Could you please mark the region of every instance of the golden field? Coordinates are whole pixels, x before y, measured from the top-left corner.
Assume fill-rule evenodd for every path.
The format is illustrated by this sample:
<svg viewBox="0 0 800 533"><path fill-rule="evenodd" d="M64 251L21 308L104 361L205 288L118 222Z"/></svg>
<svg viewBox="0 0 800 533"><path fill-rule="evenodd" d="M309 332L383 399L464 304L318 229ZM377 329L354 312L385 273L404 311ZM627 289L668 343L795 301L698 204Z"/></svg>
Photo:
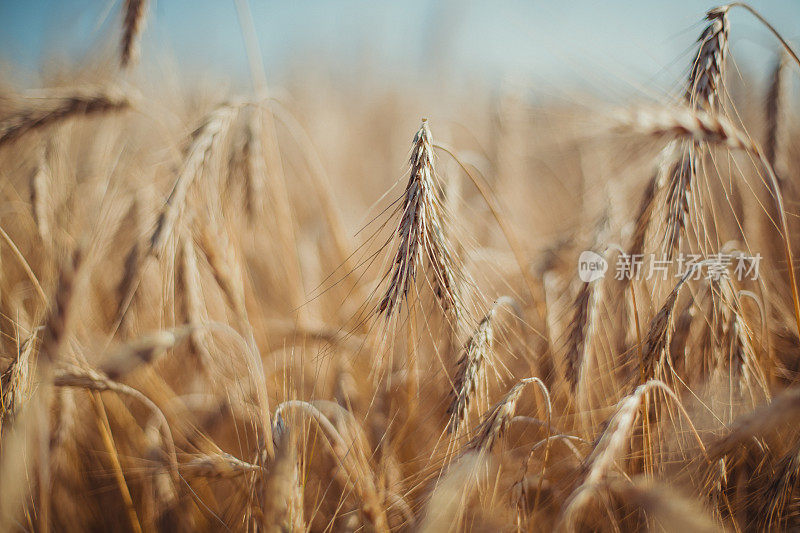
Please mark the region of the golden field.
<svg viewBox="0 0 800 533"><path fill-rule="evenodd" d="M250 91L219 90L174 79L136 76L139 40L146 39L147 1L125 1L114 60L54 73L35 91L0 87L0 513L1 531L217 531L756 531L800 528L800 384L800 307L793 259L800 247L797 129L790 84L800 60L766 20L763 28L779 52L770 79L755 81L764 91L745 90L731 64L729 15L761 17L747 5L733 4L710 10L674 98L615 106L585 94L536 104L518 92L461 93L446 103L411 89L364 96L320 82L275 87L254 67ZM591 263L608 269L587 281Z"/></svg>

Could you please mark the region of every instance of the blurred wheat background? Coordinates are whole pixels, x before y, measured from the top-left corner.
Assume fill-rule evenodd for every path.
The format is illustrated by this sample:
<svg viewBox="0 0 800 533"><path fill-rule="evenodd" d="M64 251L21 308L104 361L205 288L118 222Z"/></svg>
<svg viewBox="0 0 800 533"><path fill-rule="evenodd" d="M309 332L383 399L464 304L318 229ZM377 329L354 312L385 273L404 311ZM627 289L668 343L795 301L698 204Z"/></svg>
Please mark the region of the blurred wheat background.
<svg viewBox="0 0 800 533"><path fill-rule="evenodd" d="M800 308L794 258L800 244L796 97L798 6L644 2L631 6L500 2L314 3L123 1L40 2L0 5L0 531L738 531L785 530L800 528ZM609 264L606 275L588 282L579 277L579 256L590 250ZM634 256L643 258L642 276L618 275L617 266ZM758 271L735 276L736 262L758 257Z"/></svg>

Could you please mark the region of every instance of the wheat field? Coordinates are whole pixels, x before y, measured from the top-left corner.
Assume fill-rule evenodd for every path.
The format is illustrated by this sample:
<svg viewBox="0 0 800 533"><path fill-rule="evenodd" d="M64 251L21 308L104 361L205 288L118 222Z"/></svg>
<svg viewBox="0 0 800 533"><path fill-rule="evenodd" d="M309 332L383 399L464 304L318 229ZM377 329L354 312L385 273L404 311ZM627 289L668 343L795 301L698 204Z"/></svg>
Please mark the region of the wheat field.
<svg viewBox="0 0 800 533"><path fill-rule="evenodd" d="M460 95L458 118L422 108L417 94L401 91L355 106L356 95L321 85L275 88L256 67L252 90L239 92L134 76L148 56L138 53L152 12L147 0L123 1L112 61L52 73L35 91L0 85L0 531L751 531L800 529L800 306L793 254L800 253L798 126L790 83L800 63L791 45L748 4L734 3L696 14L702 28L673 98L612 105L587 96L568 104L534 102L514 93ZM745 16L758 21L775 49L770 79L744 81L731 65L730 37Z"/></svg>

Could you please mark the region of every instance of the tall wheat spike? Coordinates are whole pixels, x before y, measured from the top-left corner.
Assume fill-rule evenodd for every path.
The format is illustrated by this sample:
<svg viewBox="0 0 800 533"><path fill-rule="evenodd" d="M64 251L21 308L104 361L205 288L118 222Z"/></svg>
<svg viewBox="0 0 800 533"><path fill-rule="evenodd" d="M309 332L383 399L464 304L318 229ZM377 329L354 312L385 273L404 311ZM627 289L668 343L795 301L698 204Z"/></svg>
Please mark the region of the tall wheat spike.
<svg viewBox="0 0 800 533"><path fill-rule="evenodd" d="M138 59L139 53L139 40L144 27L147 11L148 0L125 0L124 8L123 31L120 48L120 63L123 69L134 63Z"/></svg>
<svg viewBox="0 0 800 533"><path fill-rule="evenodd" d="M427 119L423 119L421 126L414 138L410 160L410 175L404 194L400 210L401 216L396 232L398 248L388 275L388 286L378 306L378 313L390 318L398 311L402 302L407 300L409 290L418 272L426 263L433 272L432 287L443 309L451 311L458 318L461 313L461 305L450 246L445 237L439 188L434 167L433 141Z"/></svg>
<svg viewBox="0 0 800 533"><path fill-rule="evenodd" d="M728 7L710 9L705 16L709 22L698 39L698 49L691 66L684 97L686 104L694 109L702 109L712 114L718 109L720 92L724 77L724 69L728 46L729 21L727 15ZM668 259L680 247L681 235L685 228L691 205L691 193L699 165L700 151L700 141L691 142L687 141L681 143L682 150L677 151L670 173L668 192L666 220L665 251Z"/></svg>

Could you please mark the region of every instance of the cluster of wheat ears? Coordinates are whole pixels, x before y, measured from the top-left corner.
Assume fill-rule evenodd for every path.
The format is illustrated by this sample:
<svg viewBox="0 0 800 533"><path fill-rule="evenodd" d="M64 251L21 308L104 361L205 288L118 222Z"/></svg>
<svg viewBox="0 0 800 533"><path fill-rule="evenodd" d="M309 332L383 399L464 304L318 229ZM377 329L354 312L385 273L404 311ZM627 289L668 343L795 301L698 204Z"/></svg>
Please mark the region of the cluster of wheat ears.
<svg viewBox="0 0 800 533"><path fill-rule="evenodd" d="M316 121L301 120L296 99L273 96L260 69L254 68L254 97L227 98L191 93L181 104L130 83L147 14L146 0L125 0L119 65L100 82L55 80L51 89L0 93L0 375L0 530L237 530L302 531L603 530L736 531L800 527L800 306L792 253L798 246L798 152L787 98L790 71L800 63L789 44L752 8L739 2L709 10L680 95L669 105L593 111L587 125L585 109L549 111L504 96L481 133L451 130L448 144L437 141L426 118L413 137L405 189L375 190L375 171L390 175L407 147L395 142L404 108L397 100L372 111L384 134L369 136L345 101L342 120L352 128L334 131L326 155L312 140L324 122L336 121L334 105L311 107ZM755 16L776 39L779 58L762 100L725 73L733 10ZM672 260L663 276L615 276L614 265L628 254ZM722 256L762 258L755 276L708 275ZM581 282L575 264L581 250L594 250L611 265L606 277ZM364 217L356 226L341 207L364 204ZM244 34L252 38L246 3L238 2ZM681 273L677 260L687 253L702 259ZM537 133L556 115L560 120L549 132Z"/></svg>

